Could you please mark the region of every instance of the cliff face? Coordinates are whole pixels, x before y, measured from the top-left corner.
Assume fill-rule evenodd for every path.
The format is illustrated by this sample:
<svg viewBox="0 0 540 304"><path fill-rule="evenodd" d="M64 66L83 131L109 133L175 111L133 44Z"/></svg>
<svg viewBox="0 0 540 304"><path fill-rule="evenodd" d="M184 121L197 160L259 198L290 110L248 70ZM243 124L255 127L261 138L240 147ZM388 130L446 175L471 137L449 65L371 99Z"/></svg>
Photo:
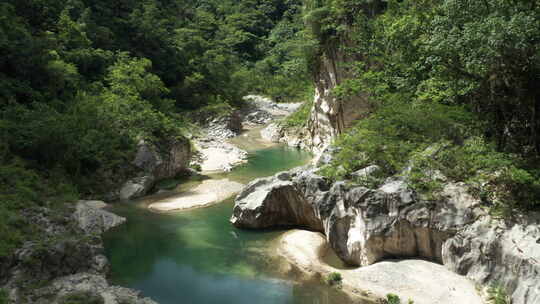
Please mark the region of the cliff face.
<svg viewBox="0 0 540 304"><path fill-rule="evenodd" d="M346 79L352 77L352 72L346 65L357 59L347 55L342 51L330 46L319 59L318 68L314 75L315 89L314 103L307 126L308 132L307 141L307 145L312 148L314 152L321 152L324 148L330 144L333 139L347 128L351 126L354 121L366 115L369 111L368 95L364 94L345 98L337 98L333 95L332 90Z"/></svg>

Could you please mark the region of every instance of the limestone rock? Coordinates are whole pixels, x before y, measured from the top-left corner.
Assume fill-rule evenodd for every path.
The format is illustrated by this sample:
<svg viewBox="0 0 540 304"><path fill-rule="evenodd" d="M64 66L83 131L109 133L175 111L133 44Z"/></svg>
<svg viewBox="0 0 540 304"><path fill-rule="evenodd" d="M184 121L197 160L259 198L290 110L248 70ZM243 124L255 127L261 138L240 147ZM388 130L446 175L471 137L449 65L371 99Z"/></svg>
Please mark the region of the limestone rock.
<svg viewBox="0 0 540 304"><path fill-rule="evenodd" d="M277 253L293 266L292 270L296 269L309 278L317 277L326 278L330 273L337 272L342 276L342 289L348 293L354 295L367 297L372 300L385 298L388 293L398 294L404 304L409 298L419 304L454 304L458 303L477 304L482 304L482 300L477 291L473 282L444 268L444 266L421 260L393 260L381 262L366 267L339 269L329 265L324 261L332 253L323 235L319 233L301 230L291 230L280 237L278 241Z"/></svg>
<svg viewBox="0 0 540 304"><path fill-rule="evenodd" d="M367 167L356 171L352 173L351 174L352 177L361 178L367 178L374 175L375 174L381 172L381 168L380 167L375 165L372 165Z"/></svg>
<svg viewBox="0 0 540 304"><path fill-rule="evenodd" d="M278 174L275 178L258 179L250 183L236 198L236 202L231 221L236 227L253 228L265 228L277 226L289 226L293 225L298 226L315 227L320 230L322 227L311 207L305 204L305 200L297 190L292 182L287 180L286 176L282 174Z"/></svg>
<svg viewBox="0 0 540 304"><path fill-rule="evenodd" d="M338 99L332 92L334 88L348 78L352 76L352 72L344 63L356 60L338 49L326 48L324 56L320 56L319 64L319 68L314 75L315 79L315 87L314 104L311 110L310 116L307 127L309 134L306 139L314 152L321 152L338 135L346 128L350 127L354 121L368 114L370 110L369 96L366 94L361 94L344 99Z"/></svg>
<svg viewBox="0 0 540 304"><path fill-rule="evenodd" d="M344 182L331 182L316 174L316 170L304 167L268 178L256 180L247 186L237 197L231 222L238 227L251 228L266 228L278 226L300 226L324 233L329 245L342 260L351 265L371 265L387 259L419 257L443 264L451 270L468 277L478 283L487 285L499 282L512 296L514 303L533 304L540 300L540 225L538 217L509 224L505 224L490 217L480 204L479 200L471 196L463 183L446 182L439 198L435 201L425 200L410 189L403 177L388 178L377 190L351 185Z"/></svg>
<svg viewBox="0 0 540 304"><path fill-rule="evenodd" d="M173 177L187 169L191 156L191 146L187 139L175 140L165 145L168 151L165 153L160 153L156 147L144 141L139 142L137 153L133 162L134 165L143 170L146 175L151 175L157 180Z"/></svg>
<svg viewBox="0 0 540 304"><path fill-rule="evenodd" d="M234 111L226 115L225 115L207 120L202 122L203 127L206 131L206 137L218 140L222 140L236 136L242 131L242 117L239 111Z"/></svg>
<svg viewBox="0 0 540 304"><path fill-rule="evenodd" d="M278 124L274 123L272 123L260 131L261 135L261 137L265 140L270 141L268 142L278 143L280 142L281 134L281 129Z"/></svg>
<svg viewBox="0 0 540 304"><path fill-rule="evenodd" d="M508 225L501 221L494 220L484 216L481 220L477 221L446 242L443 248L443 261L446 267L453 271L471 278L479 283L487 285L497 284L503 287L512 298L512 303L540 303L540 227L538 220L528 221L524 223L516 223Z"/></svg>
<svg viewBox="0 0 540 304"><path fill-rule="evenodd" d="M369 265L389 257L421 257L441 262L441 248L444 241L454 234L458 227L475 219L467 209L456 208L456 204L463 202L459 199L442 201L434 205L418 200L402 179L390 179L378 189L369 189L362 187L353 187L341 182L330 184L323 178L308 170L289 173L292 181L284 181L276 176L269 178L256 180L246 187L237 197L231 222L239 227L258 228L293 225L298 226L306 226L313 230L324 232L331 246L342 259L351 265Z"/></svg>
<svg viewBox="0 0 540 304"><path fill-rule="evenodd" d="M106 205L104 202L96 201L79 201L76 206L76 210L73 215L79 227L88 234L100 234L112 228L122 224L127 220L124 218L102 209Z"/></svg>
<svg viewBox="0 0 540 304"><path fill-rule="evenodd" d="M62 301L71 295L85 295L89 298L95 298L102 299L104 304L119 304L123 303L144 304L158 304L151 299L141 297L140 293L131 289L117 286L110 286L104 276L88 273L79 273L77 274L63 277L56 279L47 287L36 290L35 294L44 298L49 298L45 301L37 301L36 304L62 303Z"/></svg>
<svg viewBox="0 0 540 304"><path fill-rule="evenodd" d="M142 196L146 194L152 187L154 183L155 179L152 175L148 176L144 176L131 179L126 182L121 188L119 192L119 198L122 200L129 200L137 198Z"/></svg>

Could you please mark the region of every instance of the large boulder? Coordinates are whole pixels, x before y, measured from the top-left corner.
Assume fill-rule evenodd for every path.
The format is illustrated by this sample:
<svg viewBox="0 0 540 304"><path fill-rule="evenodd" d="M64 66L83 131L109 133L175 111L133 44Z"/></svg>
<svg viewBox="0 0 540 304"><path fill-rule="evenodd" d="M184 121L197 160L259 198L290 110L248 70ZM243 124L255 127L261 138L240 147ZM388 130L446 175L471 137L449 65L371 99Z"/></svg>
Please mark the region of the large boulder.
<svg viewBox="0 0 540 304"><path fill-rule="evenodd" d="M262 179L256 180L248 185L237 197L231 221L236 227L253 228L265 228L277 226L303 226L318 230L322 230L322 226L315 213L313 208L305 203L307 202L296 189L293 183L290 179L290 175L286 173L281 173L272 178Z"/></svg>
<svg viewBox="0 0 540 304"><path fill-rule="evenodd" d="M133 162L134 165L145 172L145 174L153 176L156 180L174 177L175 176L188 168L191 157L191 145L187 139L176 139L164 145L166 151L160 151L155 145L142 141L139 143L137 153Z"/></svg>
<svg viewBox="0 0 540 304"><path fill-rule="evenodd" d="M118 193L118 198L122 200L129 200L144 196L149 190L153 187L155 179L152 175L145 175L147 176L137 177L129 180L124 183L120 189Z"/></svg>
<svg viewBox="0 0 540 304"><path fill-rule="evenodd" d="M124 218L102 209L107 206L104 202L98 201L79 201L76 206L76 210L73 215L74 219L78 223L78 227L88 234L100 234L112 228L122 224L127 220Z"/></svg>
<svg viewBox="0 0 540 304"><path fill-rule="evenodd" d="M132 163L138 170L137 176L129 179L115 192L108 196L108 200L113 200L117 199L124 200L131 200L143 196L149 192L157 181L174 177L183 172L187 172L191 158L191 144L187 138L173 140L159 148L152 144L142 140L139 142L136 155Z"/></svg>
<svg viewBox="0 0 540 304"><path fill-rule="evenodd" d="M473 221L474 217L469 208L478 202L454 198L458 192L448 189L447 193L450 198L434 203L417 199L413 191L409 189L404 181L399 179L390 179L378 189L372 189L348 185L344 182L329 183L322 177L309 170L300 170L287 173L281 173L273 177L256 180L247 186L237 197L231 221L235 226L246 228L265 228L279 226L303 226L318 231L324 232L331 246L342 259L351 265L369 265L389 257L420 257L440 262L442 244L455 233L459 227Z"/></svg>

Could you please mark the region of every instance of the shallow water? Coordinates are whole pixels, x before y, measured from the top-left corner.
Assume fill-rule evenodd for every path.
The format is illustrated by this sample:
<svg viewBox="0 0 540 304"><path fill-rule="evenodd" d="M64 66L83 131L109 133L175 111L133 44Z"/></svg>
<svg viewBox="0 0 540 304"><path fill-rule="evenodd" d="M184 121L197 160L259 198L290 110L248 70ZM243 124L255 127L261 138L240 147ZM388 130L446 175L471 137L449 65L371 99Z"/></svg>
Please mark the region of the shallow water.
<svg viewBox="0 0 540 304"><path fill-rule="evenodd" d="M278 231L251 231L235 229L228 221L232 212L233 198L215 206L178 213L160 214L150 213L142 204L134 202L116 205L112 211L127 218L129 222L105 234L106 253L111 263L111 281L116 284L137 289L162 304L192 303L197 304L216 303L261 304L300 303L347 303L347 297L335 289L317 282L311 283L296 283L278 274L276 261L267 256L272 241L282 232ZM310 157L308 153L281 146L274 146L266 148L251 150L249 162L229 173L220 175L245 183L257 177L266 176L307 163Z"/></svg>

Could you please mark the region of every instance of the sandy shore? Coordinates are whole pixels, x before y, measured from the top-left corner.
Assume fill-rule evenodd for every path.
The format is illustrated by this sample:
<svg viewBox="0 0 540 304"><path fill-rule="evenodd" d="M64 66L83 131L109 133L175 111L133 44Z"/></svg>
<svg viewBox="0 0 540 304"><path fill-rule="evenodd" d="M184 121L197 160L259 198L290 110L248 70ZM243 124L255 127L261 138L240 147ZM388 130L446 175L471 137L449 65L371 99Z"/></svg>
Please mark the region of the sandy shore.
<svg viewBox="0 0 540 304"><path fill-rule="evenodd" d="M319 233L300 230L291 230L280 237L277 244L277 253L289 263L290 271L299 271L309 277L324 277L333 272L338 272L343 276L342 286L344 291L352 295L376 299L385 298L388 293L398 294L404 304L409 298L416 304L453 304L457 303L482 304L483 302L474 285L471 281L448 270L441 265L422 260L405 260L380 262L369 266L351 269L337 269L325 263L324 259L331 249L328 247L325 237Z"/></svg>
<svg viewBox="0 0 540 304"><path fill-rule="evenodd" d="M203 183L190 190L180 194L177 196L158 201L148 206L149 209L160 212L177 211L185 210L204 207L220 202L239 192L243 188L243 184L225 179L216 180L211 179L201 182Z"/></svg>
<svg viewBox="0 0 540 304"><path fill-rule="evenodd" d="M231 170L235 166L247 162L247 152L238 148L231 144L224 142L216 142L213 141L209 142L197 142L196 145L197 150L201 155L202 161L200 164L202 173L207 173L226 172Z"/></svg>

